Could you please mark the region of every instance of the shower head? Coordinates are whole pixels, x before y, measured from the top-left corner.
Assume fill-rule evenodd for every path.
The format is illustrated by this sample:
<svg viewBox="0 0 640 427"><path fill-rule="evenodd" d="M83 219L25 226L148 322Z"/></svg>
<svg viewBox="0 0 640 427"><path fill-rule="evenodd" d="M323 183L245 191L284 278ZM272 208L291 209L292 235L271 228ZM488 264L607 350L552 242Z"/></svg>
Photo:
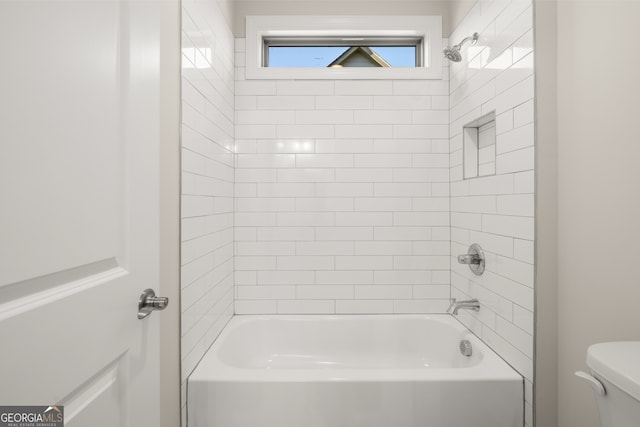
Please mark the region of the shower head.
<svg viewBox="0 0 640 427"><path fill-rule="evenodd" d="M447 47L443 50L444 56L448 59L453 62L460 62L462 58L461 51L460 53L462 47L467 41L471 40L473 46L476 44L479 38L479 34L476 32L471 36L464 39L458 44L451 47Z"/></svg>
<svg viewBox="0 0 640 427"><path fill-rule="evenodd" d="M444 56L448 59L453 62L460 62L462 58L462 56L458 47L459 46L455 46L451 47L446 47L443 52L444 52Z"/></svg>

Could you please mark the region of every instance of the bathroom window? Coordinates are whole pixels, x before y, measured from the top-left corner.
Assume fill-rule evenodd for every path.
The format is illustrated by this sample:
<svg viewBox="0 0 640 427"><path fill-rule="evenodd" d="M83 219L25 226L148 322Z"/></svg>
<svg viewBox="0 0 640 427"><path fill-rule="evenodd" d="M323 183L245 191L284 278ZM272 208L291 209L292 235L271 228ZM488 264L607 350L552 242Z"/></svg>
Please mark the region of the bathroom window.
<svg viewBox="0 0 640 427"><path fill-rule="evenodd" d="M333 68L354 67L372 67L376 68L407 67L422 66L421 49L422 39L405 39L397 38L377 39L353 38L343 39L337 38L329 39L307 40L303 39L299 40L275 38L271 39L264 39L263 55L263 67L329 67Z"/></svg>
<svg viewBox="0 0 640 427"><path fill-rule="evenodd" d="M442 24L439 16L283 16L247 16L246 64L246 78L251 79L368 79L383 78L406 79L442 79L441 31Z"/></svg>

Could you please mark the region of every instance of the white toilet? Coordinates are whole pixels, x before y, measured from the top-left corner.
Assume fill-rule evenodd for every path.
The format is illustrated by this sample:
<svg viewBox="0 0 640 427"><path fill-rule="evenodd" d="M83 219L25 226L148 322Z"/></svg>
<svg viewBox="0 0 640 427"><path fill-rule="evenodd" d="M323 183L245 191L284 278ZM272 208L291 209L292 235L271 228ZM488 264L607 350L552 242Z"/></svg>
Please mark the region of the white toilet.
<svg viewBox="0 0 640 427"><path fill-rule="evenodd" d="M610 342L591 345L587 352L587 365L591 370L591 374L576 371L576 375L590 382L596 393L597 404L602 426L607 427L640 427L640 342Z"/></svg>

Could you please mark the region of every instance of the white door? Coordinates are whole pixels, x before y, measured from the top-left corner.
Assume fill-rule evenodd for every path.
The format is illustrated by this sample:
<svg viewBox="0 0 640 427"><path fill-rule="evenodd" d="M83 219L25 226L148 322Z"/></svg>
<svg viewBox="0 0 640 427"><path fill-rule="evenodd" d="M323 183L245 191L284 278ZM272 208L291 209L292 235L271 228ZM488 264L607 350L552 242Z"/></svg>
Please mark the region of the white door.
<svg viewBox="0 0 640 427"><path fill-rule="evenodd" d="M65 426L90 427L159 426L158 340L160 311L141 321L137 317L137 300L144 288L158 288L158 235L158 104L159 40L157 7L152 2L99 0L43 1L0 1L0 405L64 405Z"/></svg>

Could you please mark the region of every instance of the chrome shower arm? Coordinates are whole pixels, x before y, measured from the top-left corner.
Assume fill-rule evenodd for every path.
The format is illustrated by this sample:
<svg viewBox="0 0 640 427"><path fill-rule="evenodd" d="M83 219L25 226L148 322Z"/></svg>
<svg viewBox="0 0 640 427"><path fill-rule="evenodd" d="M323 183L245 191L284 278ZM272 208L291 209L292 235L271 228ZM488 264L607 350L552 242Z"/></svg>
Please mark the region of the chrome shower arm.
<svg viewBox="0 0 640 427"><path fill-rule="evenodd" d="M476 31L473 35L465 38L459 43L456 46L459 48L457 49L461 49L464 44L468 41L471 40L473 45L475 45L477 42L479 38L479 35Z"/></svg>

